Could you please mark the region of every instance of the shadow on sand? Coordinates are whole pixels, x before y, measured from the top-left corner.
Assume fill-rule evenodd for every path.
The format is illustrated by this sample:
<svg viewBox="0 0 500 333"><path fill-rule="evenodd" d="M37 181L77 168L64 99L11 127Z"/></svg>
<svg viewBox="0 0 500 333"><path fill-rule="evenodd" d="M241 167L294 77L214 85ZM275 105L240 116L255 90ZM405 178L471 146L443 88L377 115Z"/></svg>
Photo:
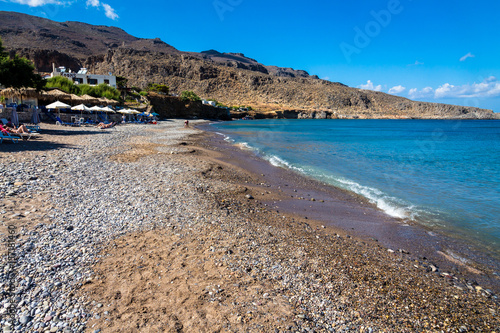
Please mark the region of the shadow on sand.
<svg viewBox="0 0 500 333"><path fill-rule="evenodd" d="M48 151L63 148L75 149L77 146L71 144L55 142L59 140L51 140L56 136L64 137L68 136L89 135L106 135L110 133L105 130L100 131L80 129L76 130L73 129L69 130L65 128L59 129L43 129L40 134L40 136L27 141L19 140L17 144L9 140L5 140L0 145L0 152L11 153L25 151Z"/></svg>

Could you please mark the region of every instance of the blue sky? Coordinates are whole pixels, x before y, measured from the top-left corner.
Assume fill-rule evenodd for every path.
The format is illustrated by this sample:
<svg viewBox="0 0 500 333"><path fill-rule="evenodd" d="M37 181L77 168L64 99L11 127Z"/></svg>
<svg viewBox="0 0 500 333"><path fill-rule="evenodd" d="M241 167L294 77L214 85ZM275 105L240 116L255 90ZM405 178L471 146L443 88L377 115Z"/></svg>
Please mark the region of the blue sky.
<svg viewBox="0 0 500 333"><path fill-rule="evenodd" d="M194 0L175 1L85 0L0 0L0 10L21 12L58 21L75 21L119 27L135 36L145 38L159 38L182 51L200 51L215 49L221 52L240 52L264 64L303 69L324 79L343 83L353 87L382 91L417 100L482 107L500 112L500 1L438 1L422 0L328 1Z"/></svg>

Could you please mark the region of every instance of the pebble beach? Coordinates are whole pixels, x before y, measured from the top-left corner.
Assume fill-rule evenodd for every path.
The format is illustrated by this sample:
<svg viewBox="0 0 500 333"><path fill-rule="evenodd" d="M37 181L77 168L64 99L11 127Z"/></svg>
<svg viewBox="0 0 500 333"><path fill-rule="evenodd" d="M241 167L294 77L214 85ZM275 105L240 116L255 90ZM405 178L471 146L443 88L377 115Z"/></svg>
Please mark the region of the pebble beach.
<svg viewBox="0 0 500 333"><path fill-rule="evenodd" d="M207 144L207 133L195 128L184 128L184 120L168 120L155 125L120 125L112 129L102 130L91 127L66 127L42 124L42 133L36 140L0 145L0 234L2 241L0 280L2 291L0 302L1 325L4 332L350 332L500 332L498 299L494 291L470 278L443 269L425 257L416 257L402 249L388 249L375 241L353 237L345 232L324 226L321 222L274 210L260 200L263 195L279 198L281 192L254 174L217 159L221 152Z"/></svg>

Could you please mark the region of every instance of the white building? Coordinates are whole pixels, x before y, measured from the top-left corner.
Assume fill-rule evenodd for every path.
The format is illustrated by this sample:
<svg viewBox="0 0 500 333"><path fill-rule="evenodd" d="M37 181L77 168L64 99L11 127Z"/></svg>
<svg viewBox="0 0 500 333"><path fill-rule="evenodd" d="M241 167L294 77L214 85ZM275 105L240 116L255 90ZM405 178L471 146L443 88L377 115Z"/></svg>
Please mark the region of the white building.
<svg viewBox="0 0 500 333"><path fill-rule="evenodd" d="M216 106L216 102L214 101L208 101L204 99L202 100L202 104L209 105L213 106L214 107Z"/></svg>
<svg viewBox="0 0 500 333"><path fill-rule="evenodd" d="M61 76L65 77L71 80L76 84L82 84L97 85L103 83L111 86L116 88L116 76L110 75L106 75L88 74L87 68L82 68L76 73L64 67L55 67L55 64L53 64L53 70L50 77Z"/></svg>

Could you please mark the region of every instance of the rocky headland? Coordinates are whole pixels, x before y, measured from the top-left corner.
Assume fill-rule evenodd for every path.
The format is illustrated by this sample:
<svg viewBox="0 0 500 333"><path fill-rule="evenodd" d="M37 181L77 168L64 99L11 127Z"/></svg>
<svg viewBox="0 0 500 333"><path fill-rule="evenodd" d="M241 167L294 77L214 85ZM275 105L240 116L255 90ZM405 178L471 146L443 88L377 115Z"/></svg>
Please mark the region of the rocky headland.
<svg viewBox="0 0 500 333"><path fill-rule="evenodd" d="M127 78L129 86L145 87L149 83L167 84L172 92L178 93L189 89L203 98L214 99L228 106L243 105L252 107L253 111L246 114L259 118L369 118L418 119L498 119L498 115L489 110L477 108L414 101L384 93L348 87L340 83L323 80L304 71L265 65L240 53L226 53L210 50L199 53L180 51L159 39L145 39L137 38L116 27L95 26L78 22L56 22L41 18L13 12L0 12L0 35L6 48L32 60L40 72L49 72L52 68L52 63L76 70L84 66L97 75L110 73Z"/></svg>

